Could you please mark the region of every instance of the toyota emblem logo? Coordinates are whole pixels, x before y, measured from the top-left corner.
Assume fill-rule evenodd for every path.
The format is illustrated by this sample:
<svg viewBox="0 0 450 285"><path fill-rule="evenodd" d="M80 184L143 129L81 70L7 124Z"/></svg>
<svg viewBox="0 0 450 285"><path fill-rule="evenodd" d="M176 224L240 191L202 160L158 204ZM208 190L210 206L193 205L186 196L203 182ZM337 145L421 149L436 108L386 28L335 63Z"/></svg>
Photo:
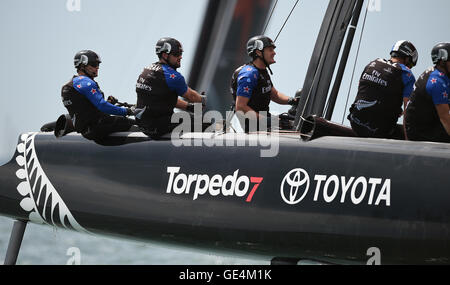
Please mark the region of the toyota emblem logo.
<svg viewBox="0 0 450 285"><path fill-rule="evenodd" d="M310 179L308 173L304 170L299 168L290 171L284 178L281 184L280 191L282 199L288 204L293 205L297 204L303 200L307 193L309 189L310 183Z"/></svg>

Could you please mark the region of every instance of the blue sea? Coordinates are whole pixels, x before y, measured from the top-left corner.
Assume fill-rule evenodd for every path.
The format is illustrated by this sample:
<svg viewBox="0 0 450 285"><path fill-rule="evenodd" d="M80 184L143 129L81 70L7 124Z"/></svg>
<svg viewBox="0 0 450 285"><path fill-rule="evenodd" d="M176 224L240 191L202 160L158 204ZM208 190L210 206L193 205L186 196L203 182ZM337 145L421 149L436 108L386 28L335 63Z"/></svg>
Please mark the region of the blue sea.
<svg viewBox="0 0 450 285"><path fill-rule="evenodd" d="M108 237L86 234L40 225L28 223L25 233L17 263L19 265L63 265L70 264L91 265L270 265L270 260L255 260L232 256L218 256L211 253L195 251L183 248L171 248L163 246ZM3 264L14 220L0 216L0 262ZM75 254L78 259L74 261Z"/></svg>

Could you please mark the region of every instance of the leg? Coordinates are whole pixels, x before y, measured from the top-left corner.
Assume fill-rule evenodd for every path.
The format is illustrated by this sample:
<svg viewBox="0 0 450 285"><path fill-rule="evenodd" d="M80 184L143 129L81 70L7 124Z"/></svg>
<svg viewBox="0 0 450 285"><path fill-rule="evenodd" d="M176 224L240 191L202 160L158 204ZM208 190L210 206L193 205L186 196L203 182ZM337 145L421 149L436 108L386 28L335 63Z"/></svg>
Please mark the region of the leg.
<svg viewBox="0 0 450 285"><path fill-rule="evenodd" d="M82 134L86 139L93 140L97 142L101 142L103 140L112 133L117 132L125 132L129 130L134 125L135 121L124 117L114 116L106 116L102 118L94 125L89 126L88 131Z"/></svg>
<svg viewBox="0 0 450 285"><path fill-rule="evenodd" d="M392 130L389 136L388 137L392 139L401 140L405 140L405 134L404 130L403 125L396 125Z"/></svg>
<svg viewBox="0 0 450 285"><path fill-rule="evenodd" d="M180 124L178 123L171 123L171 116L163 116L161 117L148 117L144 120L139 120L138 123L139 126L142 130L144 134L155 140L159 139L164 135L171 132Z"/></svg>

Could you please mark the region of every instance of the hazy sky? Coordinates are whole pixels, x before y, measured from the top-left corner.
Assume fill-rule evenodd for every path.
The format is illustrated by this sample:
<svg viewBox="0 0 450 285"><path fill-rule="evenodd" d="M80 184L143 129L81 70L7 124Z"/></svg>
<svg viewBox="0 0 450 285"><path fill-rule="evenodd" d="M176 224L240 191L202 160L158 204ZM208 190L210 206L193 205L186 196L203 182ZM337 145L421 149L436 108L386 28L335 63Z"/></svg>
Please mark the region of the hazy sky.
<svg viewBox="0 0 450 285"><path fill-rule="evenodd" d="M187 78L207 0L173 0L169 1L143 0L1 0L0 5L0 26L2 65L0 80L2 88L0 97L3 111L0 116L0 164L11 159L19 133L37 130L45 123L54 120L61 114L66 113L60 99L61 86L68 82L75 71L73 67L73 55L81 49L91 49L97 51L103 59L98 80L103 91L108 95L113 95L122 101L136 102L135 83L143 67L155 61L154 46L159 37L171 36L180 40L184 46L183 67L179 70ZM419 50L419 63L413 71L417 78L431 63L430 52L434 44L448 40L448 13L450 4L448 0L376 0L371 3L362 40L349 102L353 101L359 76L364 66L370 61L378 57L389 58L389 52L395 41L404 39L412 41ZM328 0L302 0L299 4L277 42L277 63L271 68L274 72L273 81L277 89L291 96L302 86L316 38ZM345 101L350 85L350 77L354 62L356 48L364 16L363 11L333 120L341 123ZM266 34L274 38L296 0L281 0L278 5ZM272 105L272 111L283 112L288 108Z"/></svg>

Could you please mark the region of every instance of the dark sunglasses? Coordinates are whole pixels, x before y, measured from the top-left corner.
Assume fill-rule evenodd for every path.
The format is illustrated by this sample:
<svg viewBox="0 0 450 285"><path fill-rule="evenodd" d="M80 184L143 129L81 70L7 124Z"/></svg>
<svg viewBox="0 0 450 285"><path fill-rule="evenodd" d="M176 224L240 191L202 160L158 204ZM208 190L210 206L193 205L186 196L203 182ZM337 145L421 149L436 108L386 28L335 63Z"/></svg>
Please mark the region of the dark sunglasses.
<svg viewBox="0 0 450 285"><path fill-rule="evenodd" d="M94 63L90 63L87 65L94 67L95 68L99 67L99 64L101 63L97 62L92 62Z"/></svg>
<svg viewBox="0 0 450 285"><path fill-rule="evenodd" d="M176 57L178 57L182 55L183 53L183 51L181 50L179 51L175 51L170 53L170 55L172 55Z"/></svg>

